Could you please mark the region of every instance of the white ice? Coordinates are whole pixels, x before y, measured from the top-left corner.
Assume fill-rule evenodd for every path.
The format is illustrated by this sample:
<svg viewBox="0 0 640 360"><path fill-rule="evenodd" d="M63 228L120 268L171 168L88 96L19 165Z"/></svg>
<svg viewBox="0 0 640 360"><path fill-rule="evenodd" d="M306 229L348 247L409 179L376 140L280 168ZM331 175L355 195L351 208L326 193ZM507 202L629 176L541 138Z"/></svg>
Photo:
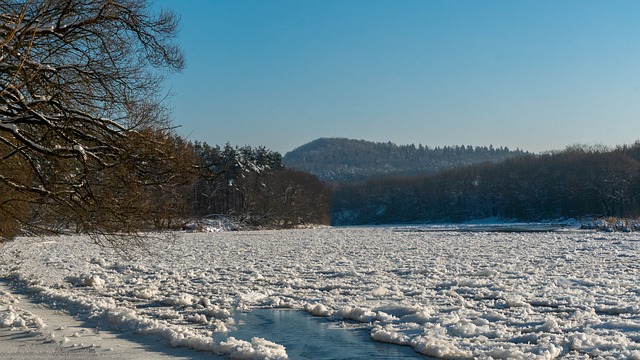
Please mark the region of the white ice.
<svg viewBox="0 0 640 360"><path fill-rule="evenodd" d="M248 232L182 233L177 239L151 243L146 251L137 251L126 258L117 252L93 245L86 237L22 238L0 247L0 276L11 280L23 291L35 292L44 302L78 311L83 317L98 319L109 328L160 337L173 346L194 348L240 359L286 359L286 348L270 341L268 337L241 340L226 336L227 330L236 326L231 315L236 311L268 307L296 308L340 322L357 322L369 327L373 340L409 346L422 354L445 359L535 359L603 357L640 359L640 235L636 233L601 233L589 231L521 233L423 232L407 227L362 227ZM36 326L38 319L20 316L9 299L0 304L0 326Z"/></svg>

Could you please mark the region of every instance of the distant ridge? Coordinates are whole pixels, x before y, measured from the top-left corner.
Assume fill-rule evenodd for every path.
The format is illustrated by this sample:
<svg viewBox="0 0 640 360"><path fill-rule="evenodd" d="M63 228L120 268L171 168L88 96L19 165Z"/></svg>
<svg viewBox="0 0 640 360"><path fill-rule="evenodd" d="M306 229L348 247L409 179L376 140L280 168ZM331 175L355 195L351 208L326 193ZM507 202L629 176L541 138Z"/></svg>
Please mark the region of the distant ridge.
<svg viewBox="0 0 640 360"><path fill-rule="evenodd" d="M447 169L484 162L500 162L510 158L530 154L518 149L513 151L505 147L494 148L493 146L450 146L430 148L420 145L399 145L389 142L375 142L342 138L319 138L301 146L287 153L283 159L285 166L313 174L325 182L345 182L362 180L373 177L390 176L408 176L422 174L431 174Z"/></svg>

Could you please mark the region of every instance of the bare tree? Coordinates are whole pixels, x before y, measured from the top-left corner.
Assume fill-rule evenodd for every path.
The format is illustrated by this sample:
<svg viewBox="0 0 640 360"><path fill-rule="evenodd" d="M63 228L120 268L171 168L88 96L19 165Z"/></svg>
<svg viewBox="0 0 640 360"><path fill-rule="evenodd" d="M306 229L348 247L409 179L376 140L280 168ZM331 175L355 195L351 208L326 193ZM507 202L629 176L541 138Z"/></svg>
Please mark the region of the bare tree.
<svg viewBox="0 0 640 360"><path fill-rule="evenodd" d="M183 55L174 42L178 24L178 17L171 12L154 13L146 0L0 0L0 192L0 215L4 220L0 227L0 238L10 238L15 232L16 223L27 223L31 219L45 219L45 213L82 218L78 230L93 233L116 232L110 221L102 221L96 214L94 221L87 216L100 206L103 214L111 213L110 220L119 219L122 224L132 224L140 219L133 220L143 202L123 204L124 200L133 195L136 188L157 184L158 178L131 177L147 172L148 159L166 155L167 147L160 146L170 133L170 124L158 91L167 71L180 71L184 65ZM48 229L50 223L31 223ZM25 211L24 204L34 211L30 214ZM101 206L99 200L112 199Z"/></svg>

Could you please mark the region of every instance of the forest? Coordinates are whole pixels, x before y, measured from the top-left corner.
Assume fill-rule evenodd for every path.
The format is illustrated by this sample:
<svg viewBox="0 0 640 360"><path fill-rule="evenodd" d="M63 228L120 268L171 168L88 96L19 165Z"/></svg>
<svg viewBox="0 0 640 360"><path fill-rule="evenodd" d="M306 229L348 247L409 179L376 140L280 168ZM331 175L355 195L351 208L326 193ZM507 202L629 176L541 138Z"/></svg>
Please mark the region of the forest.
<svg viewBox="0 0 640 360"><path fill-rule="evenodd" d="M64 206L33 204L22 209L28 214L22 230L89 233L94 222L116 233L121 230L131 232L138 231L177 230L206 217L224 217L244 228L284 228L307 224L329 224L329 188L313 176L299 171L287 169L282 165L282 155L262 147L234 147L227 143L223 148L200 142L190 142L174 134L161 141L155 138L157 152L162 145L165 156L153 158L146 154L138 154L144 161L144 172L130 172L131 167L106 171L102 173L101 179L94 179L92 193L94 200L80 212ZM118 208L118 213L108 209Z"/></svg>
<svg viewBox="0 0 640 360"><path fill-rule="evenodd" d="M332 223L338 225L436 222L459 222L489 218L512 220L536 221L573 218L622 217L633 218L640 215L640 141L632 145L621 146L614 149L585 146L573 146L561 151L511 158L499 163L485 163L461 167L430 175L371 179L360 182L338 184L333 186Z"/></svg>
<svg viewBox="0 0 640 360"><path fill-rule="evenodd" d="M329 224L329 205L330 195L329 188L312 175L296 170L285 168L280 153L271 151L263 147L233 147L228 143L222 148L197 141L189 146L196 152L200 171L193 181L185 185L181 199L186 208L184 214L191 218L198 218L213 214L219 214L233 217L245 225L259 227L289 227L306 224Z"/></svg>
<svg viewBox="0 0 640 360"><path fill-rule="evenodd" d="M225 217L246 228L282 228L321 224L344 225L457 222L490 218L518 221L532 221L610 217L633 218L640 216L640 142L612 149L575 145L564 150L539 154L523 153L506 159L447 168L439 172L408 176L379 174L362 180L322 181L313 174L285 166L281 154L262 147L212 146L200 141L191 142L175 134L154 134L153 142L149 133L139 141L154 143L153 147L141 146L129 154L131 158L120 166L106 169L91 179L90 200L79 211L56 200L44 203L11 201L10 192L0 194L5 213L10 210L23 218L4 217L0 228L5 232L72 232L89 233L98 225L106 232L181 229L188 223L209 217ZM461 147L457 149L490 149L494 147ZM4 161L2 167L11 170L12 162Z"/></svg>
<svg viewBox="0 0 640 360"><path fill-rule="evenodd" d="M185 170L182 175L191 173L183 184L172 187L170 192L163 191L157 200L166 211L155 215L154 228L179 228L185 219L196 219L212 215L222 215L233 218L248 227L278 228L312 224L350 225L437 222L461 222L490 218L518 221L535 221L610 217L633 218L640 216L640 142L611 149L602 147L575 145L562 150L542 154L520 153L500 161L489 161L456 167L450 166L439 172L405 176L379 174L360 181L322 182L315 175L285 166L281 155L262 147L211 146L197 141L192 143L177 137L172 142L190 156L180 156L182 164L188 164L187 158L192 158L191 171ZM459 146L458 151L480 151L494 147Z"/></svg>
<svg viewBox="0 0 640 360"><path fill-rule="evenodd" d="M433 147L412 144L406 145L399 145L389 142L375 142L342 138L320 138L299 147L284 155L284 162L286 166L308 172L327 182L361 181L370 177L403 176L430 174L462 166L486 162L498 162L515 157L523 156L529 154L519 149L514 150L504 147L459 145L455 146Z"/></svg>

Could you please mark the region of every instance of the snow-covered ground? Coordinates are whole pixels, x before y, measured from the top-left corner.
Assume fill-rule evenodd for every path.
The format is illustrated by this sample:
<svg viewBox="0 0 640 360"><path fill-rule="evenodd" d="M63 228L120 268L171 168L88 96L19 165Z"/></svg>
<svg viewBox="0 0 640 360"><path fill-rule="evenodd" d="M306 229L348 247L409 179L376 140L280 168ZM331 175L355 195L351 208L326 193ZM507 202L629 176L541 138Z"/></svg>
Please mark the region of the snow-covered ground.
<svg viewBox="0 0 640 360"><path fill-rule="evenodd" d="M265 307L301 308L314 315L367 324L374 340L412 346L418 353L445 359L589 358L640 358L640 234L569 231L533 233L417 231L415 227L361 227L249 232L183 233L176 239L149 244L148 252L134 251L128 259L109 249L97 247L83 237L22 238L0 247L0 276L9 280L14 294L0 291L0 328L32 329L34 334L46 334L47 319L18 311L21 302L14 302L15 293L30 294L46 304L71 311L81 319L118 332L132 332L173 345L222 354L238 359L287 358L286 349L264 337L242 340L228 336L227 330L234 328L233 312ZM57 344L75 344L73 337L54 337L47 339Z"/></svg>
<svg viewBox="0 0 640 360"><path fill-rule="evenodd" d="M212 356L170 347L164 340L147 337L142 338L131 332L127 333L101 328L99 322L87 321L73 317L63 310L46 307L25 295L11 294L10 289L3 280L0 285L0 359L7 360L48 359L75 359L130 360L211 359Z"/></svg>

